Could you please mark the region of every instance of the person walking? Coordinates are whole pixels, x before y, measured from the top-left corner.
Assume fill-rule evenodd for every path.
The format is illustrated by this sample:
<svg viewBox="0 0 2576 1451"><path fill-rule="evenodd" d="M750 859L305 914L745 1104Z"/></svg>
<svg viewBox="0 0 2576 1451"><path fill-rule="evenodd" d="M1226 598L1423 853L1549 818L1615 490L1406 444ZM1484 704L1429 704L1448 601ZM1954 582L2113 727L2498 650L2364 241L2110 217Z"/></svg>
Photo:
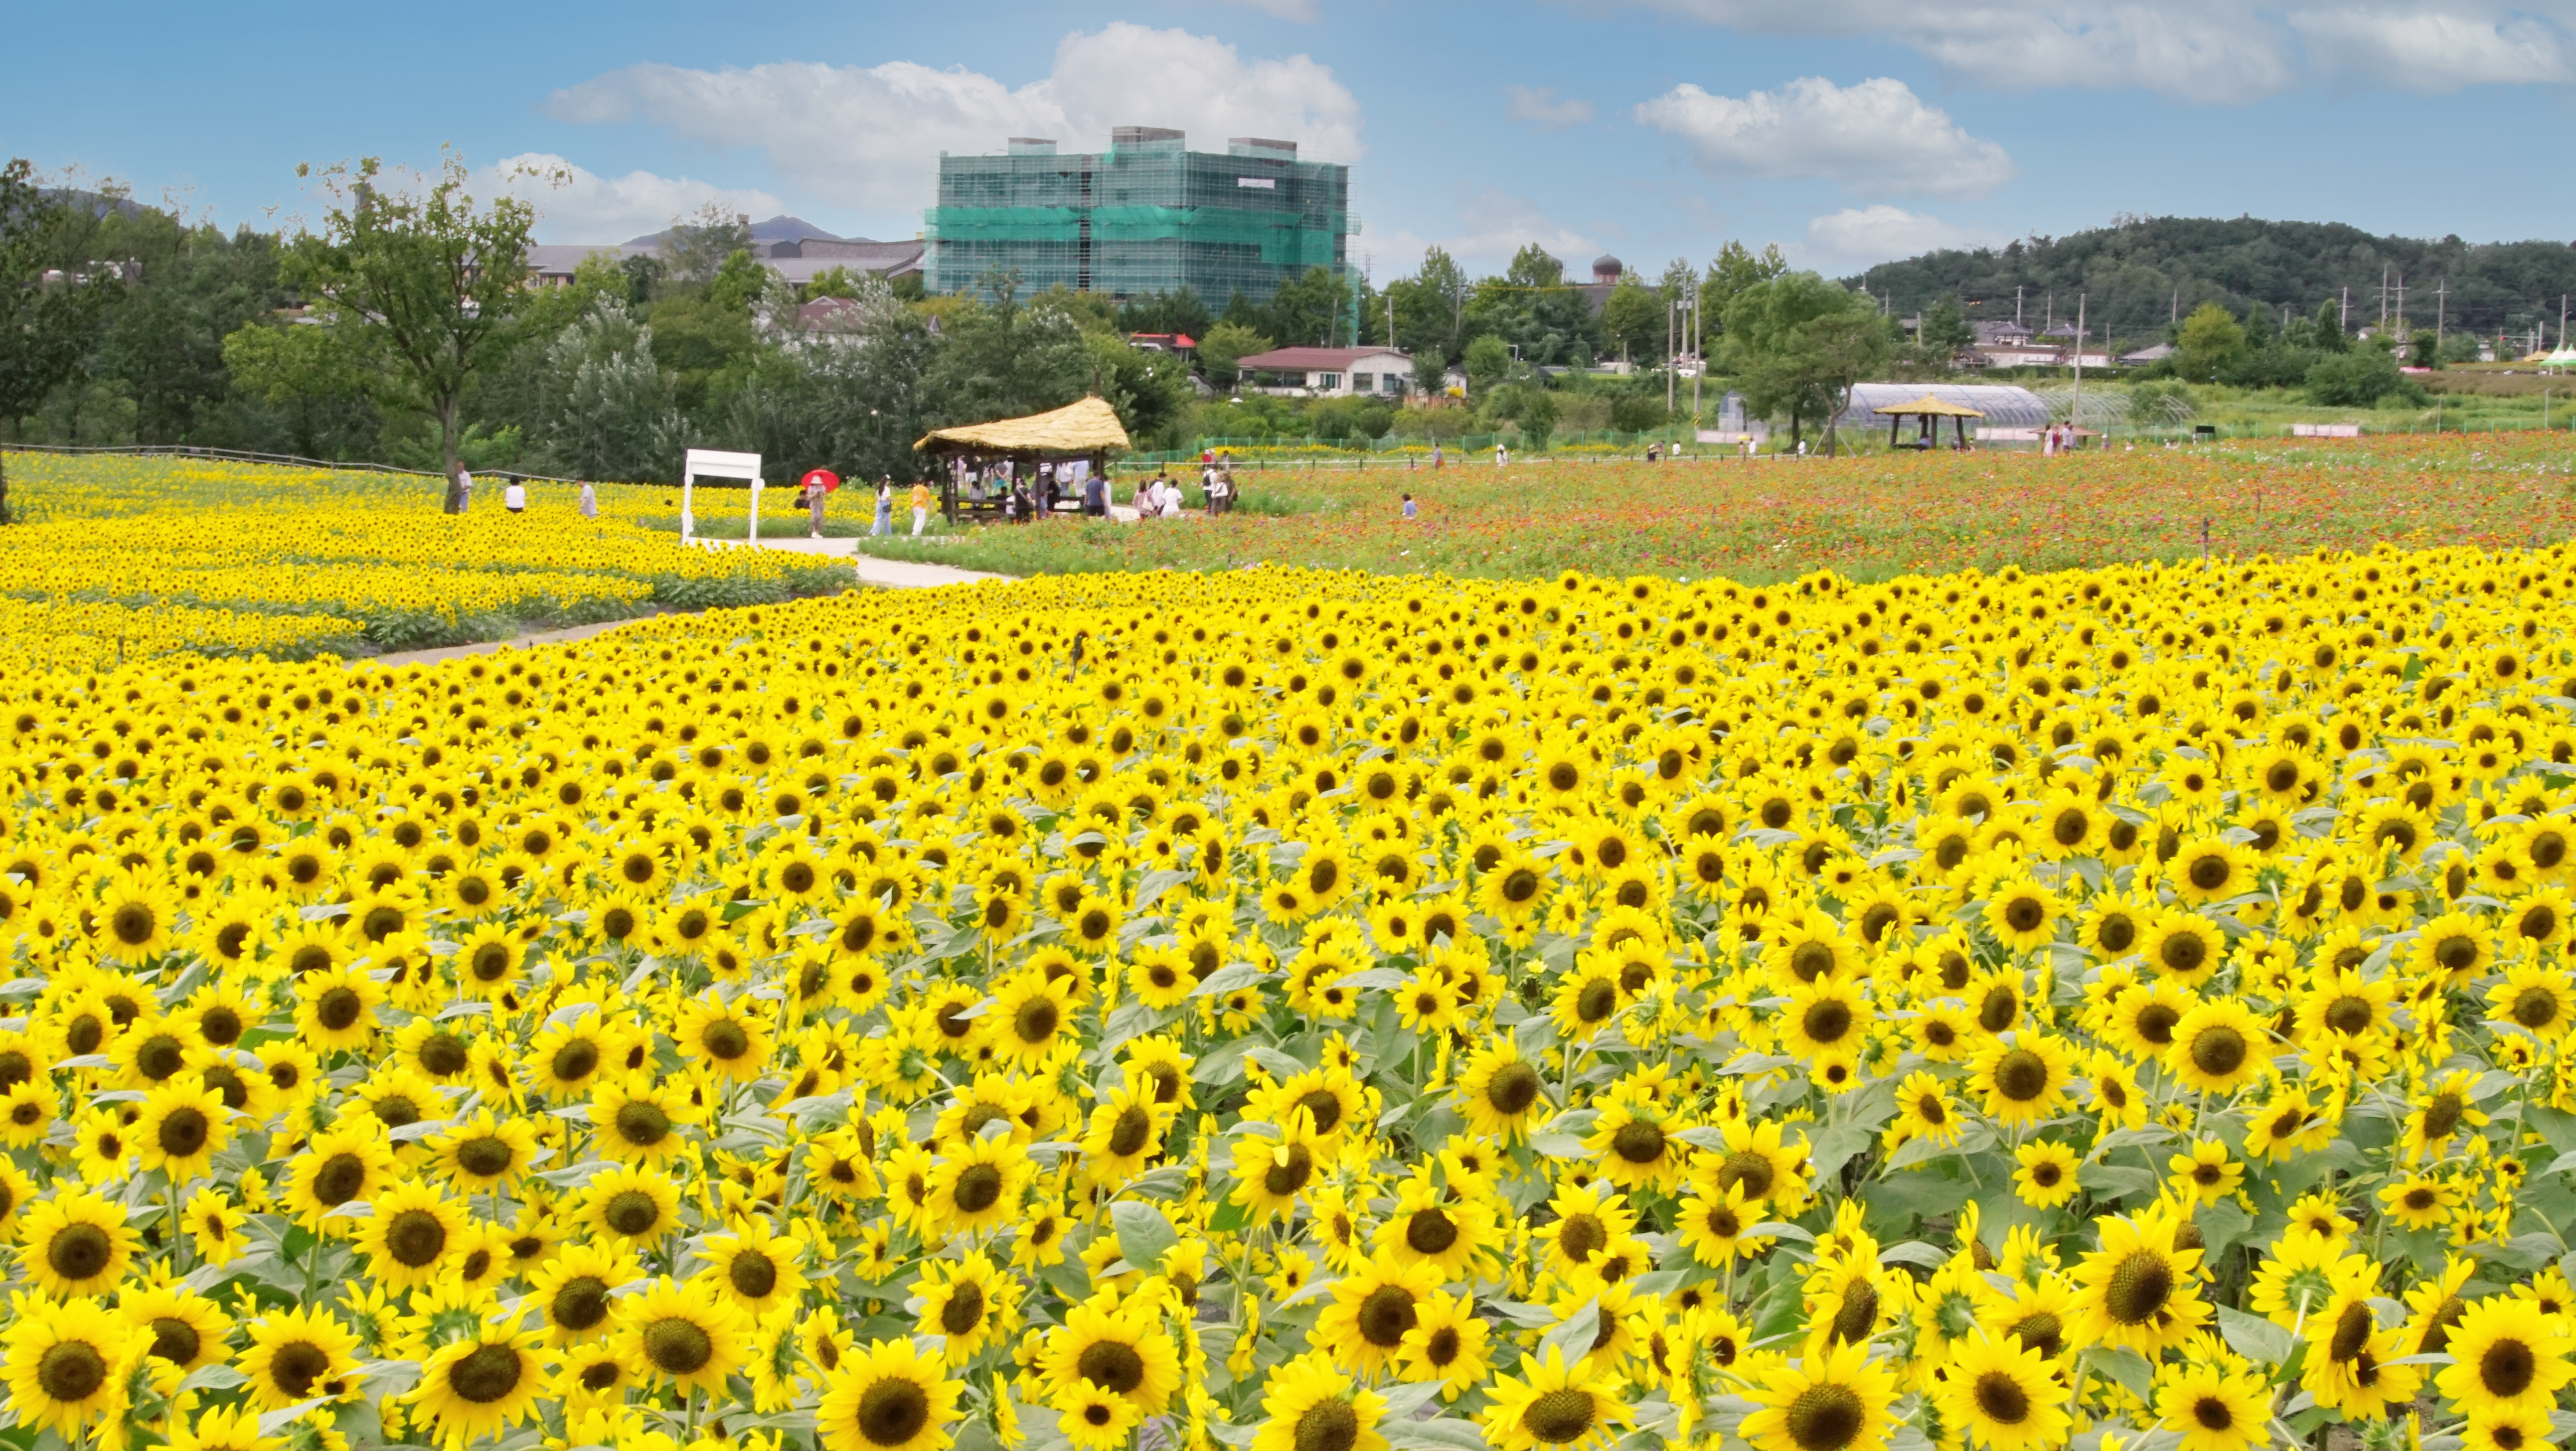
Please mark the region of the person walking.
<svg viewBox="0 0 2576 1451"><path fill-rule="evenodd" d="M882 476L876 496L874 514L870 533L872 537L892 535L892 521L893 493L890 474Z"/></svg>
<svg viewBox="0 0 2576 1451"><path fill-rule="evenodd" d="M458 513L465 513L470 509L471 497L474 481L472 475L461 462L456 470L456 479L458 487Z"/></svg>
<svg viewBox="0 0 2576 1451"><path fill-rule="evenodd" d="M1509 460L1509 451L1507 445L1498 441L1495 450L1495 462L1498 469L1506 467Z"/></svg>
<svg viewBox="0 0 2576 1451"><path fill-rule="evenodd" d="M822 537L827 491L820 483L808 487L806 503L809 516L809 538L818 540Z"/></svg>
<svg viewBox="0 0 2576 1451"><path fill-rule="evenodd" d="M580 485L579 500L579 513L586 520L597 520L597 499L593 483L585 479Z"/></svg>
<svg viewBox="0 0 2576 1451"><path fill-rule="evenodd" d="M514 514L524 513L527 502L524 482L516 476L510 476L505 486L504 501L507 511Z"/></svg>
<svg viewBox="0 0 2576 1451"><path fill-rule="evenodd" d="M917 538L922 534L929 514L932 496L926 482L916 481L910 492L910 498L912 521L911 536Z"/></svg>
<svg viewBox="0 0 2576 1451"><path fill-rule="evenodd" d="M1436 441L1431 457L1431 467L1435 472L1443 468L1444 458L1443 448Z"/></svg>

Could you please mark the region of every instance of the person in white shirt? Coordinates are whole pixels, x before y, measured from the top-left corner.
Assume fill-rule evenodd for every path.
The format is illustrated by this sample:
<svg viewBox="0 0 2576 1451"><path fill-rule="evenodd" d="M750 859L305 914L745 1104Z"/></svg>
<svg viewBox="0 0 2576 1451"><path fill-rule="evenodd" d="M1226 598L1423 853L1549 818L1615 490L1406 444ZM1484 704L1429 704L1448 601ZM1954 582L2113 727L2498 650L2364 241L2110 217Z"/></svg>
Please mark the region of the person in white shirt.
<svg viewBox="0 0 2576 1451"><path fill-rule="evenodd" d="M597 516L597 502L594 485L586 480L581 483L579 506L581 516L588 520L595 520Z"/></svg>
<svg viewBox="0 0 2576 1451"><path fill-rule="evenodd" d="M512 477L506 482L504 500L506 509L513 514L524 512L527 503L525 487L522 480Z"/></svg>
<svg viewBox="0 0 2576 1451"><path fill-rule="evenodd" d="M456 477L458 488L458 512L463 513L469 509L474 481L469 471L461 463L457 470Z"/></svg>

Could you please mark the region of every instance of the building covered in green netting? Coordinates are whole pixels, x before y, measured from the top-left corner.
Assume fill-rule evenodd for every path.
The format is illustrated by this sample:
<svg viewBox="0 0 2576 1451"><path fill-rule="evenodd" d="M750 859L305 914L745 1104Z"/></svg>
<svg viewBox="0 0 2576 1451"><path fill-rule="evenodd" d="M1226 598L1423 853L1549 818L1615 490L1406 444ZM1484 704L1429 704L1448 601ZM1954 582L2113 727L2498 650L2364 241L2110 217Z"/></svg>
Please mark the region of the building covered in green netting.
<svg viewBox="0 0 2576 1451"><path fill-rule="evenodd" d="M1283 283L1319 266L1346 275L1348 237L1358 229L1348 210L1348 166L1299 160L1295 142L1235 137L1224 155L1189 150L1179 129L1115 127L1105 153L1059 153L1053 139L1011 138L1003 155L942 155L937 205L926 212L924 280L929 292L989 295L988 276L1017 271L1021 297L1055 286L1125 298L1189 288L1213 309L1222 309L1236 293L1266 303Z"/></svg>

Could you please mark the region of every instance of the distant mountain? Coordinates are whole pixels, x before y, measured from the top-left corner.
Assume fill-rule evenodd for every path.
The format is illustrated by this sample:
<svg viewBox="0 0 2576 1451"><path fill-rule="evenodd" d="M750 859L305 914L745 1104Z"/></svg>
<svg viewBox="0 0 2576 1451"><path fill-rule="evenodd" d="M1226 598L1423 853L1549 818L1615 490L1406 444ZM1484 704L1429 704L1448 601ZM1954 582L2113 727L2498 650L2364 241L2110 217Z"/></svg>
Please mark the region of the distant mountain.
<svg viewBox="0 0 2576 1451"><path fill-rule="evenodd" d="M2544 326L2556 340L2563 297L2576 295L2576 245L2555 241L2469 244L2454 235L2432 240L2371 235L2349 225L2286 221L2123 217L2112 225L2059 238L2033 237L1997 249L1943 250L1871 268L1845 281L1887 299L1892 311L1908 317L1945 295L1960 301L1971 320L2014 319L2018 287L2021 319L2036 331L2047 322L2072 323L2082 293L2089 334L2139 344L2165 335L2171 320L2213 300L2241 317L2259 305L2278 321L2282 308L2312 316L2324 302L2346 303L2350 328L2376 327L2382 316L2383 275L2393 324L2399 279L2404 279L2404 325L2432 327L2438 310L2449 329L2491 336Z"/></svg>
<svg viewBox="0 0 2576 1451"><path fill-rule="evenodd" d="M76 209L87 211L94 218L103 218L113 212L132 218L140 218L152 209L127 197L106 195L98 192L71 188L39 187L39 194L50 200L64 203Z"/></svg>
<svg viewBox="0 0 2576 1451"><path fill-rule="evenodd" d="M865 241L870 239L840 237L799 218L782 214L750 225L751 239L757 243L803 240L850 241ZM624 246L660 246L669 238L668 230L630 239Z"/></svg>

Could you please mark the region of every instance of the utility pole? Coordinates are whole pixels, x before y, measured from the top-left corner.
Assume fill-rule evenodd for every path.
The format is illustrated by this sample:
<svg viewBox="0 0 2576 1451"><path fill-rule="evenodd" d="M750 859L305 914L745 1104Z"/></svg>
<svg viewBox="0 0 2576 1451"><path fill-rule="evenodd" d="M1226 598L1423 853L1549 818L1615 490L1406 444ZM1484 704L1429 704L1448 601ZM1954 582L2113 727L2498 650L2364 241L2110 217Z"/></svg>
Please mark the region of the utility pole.
<svg viewBox="0 0 2576 1451"><path fill-rule="evenodd" d="M1677 351L1676 340L1678 328L1679 299L1668 300L1667 312L1668 330L1666 374L1667 378L1667 414L1674 410L1676 398L1676 379Z"/></svg>
<svg viewBox="0 0 2576 1451"><path fill-rule="evenodd" d="M2179 283L2174 288L2169 317L2169 322L2178 323L2179 317Z"/></svg>
<svg viewBox="0 0 2576 1451"><path fill-rule="evenodd" d="M2440 279L2437 286L2437 339L2434 360L2439 365L2446 318L2446 301L2447 287L2446 278Z"/></svg>
<svg viewBox="0 0 2576 1451"><path fill-rule="evenodd" d="M2407 323L2405 297L2405 280L2402 271L2397 273L2396 290L2396 308L2395 325L2398 332L2402 335L2407 331Z"/></svg>
<svg viewBox="0 0 2576 1451"><path fill-rule="evenodd" d="M1705 370L1702 352L1704 311L1700 280L1695 273L1692 289L1691 312L1691 342L1693 365L1693 409L1694 443L1701 409L1701 380Z"/></svg>
<svg viewBox="0 0 2576 1451"><path fill-rule="evenodd" d="M2086 293L2079 293L2079 315L2075 336L2073 397L2070 406L2070 427L2080 432L2080 419L2083 354L2086 329L2085 320Z"/></svg>
<svg viewBox="0 0 2576 1451"><path fill-rule="evenodd" d="M2023 285L2017 284L2016 289L2015 322L2017 328L2021 328L2024 324L2023 299L2025 289Z"/></svg>
<svg viewBox="0 0 2576 1451"><path fill-rule="evenodd" d="M2380 299L2379 333L2384 336L2388 328L2389 263L2383 262L2383 280Z"/></svg>
<svg viewBox="0 0 2576 1451"><path fill-rule="evenodd" d="M2345 284L2342 289L2341 307L2339 313L2339 331L2348 334L2349 330L2349 285Z"/></svg>

